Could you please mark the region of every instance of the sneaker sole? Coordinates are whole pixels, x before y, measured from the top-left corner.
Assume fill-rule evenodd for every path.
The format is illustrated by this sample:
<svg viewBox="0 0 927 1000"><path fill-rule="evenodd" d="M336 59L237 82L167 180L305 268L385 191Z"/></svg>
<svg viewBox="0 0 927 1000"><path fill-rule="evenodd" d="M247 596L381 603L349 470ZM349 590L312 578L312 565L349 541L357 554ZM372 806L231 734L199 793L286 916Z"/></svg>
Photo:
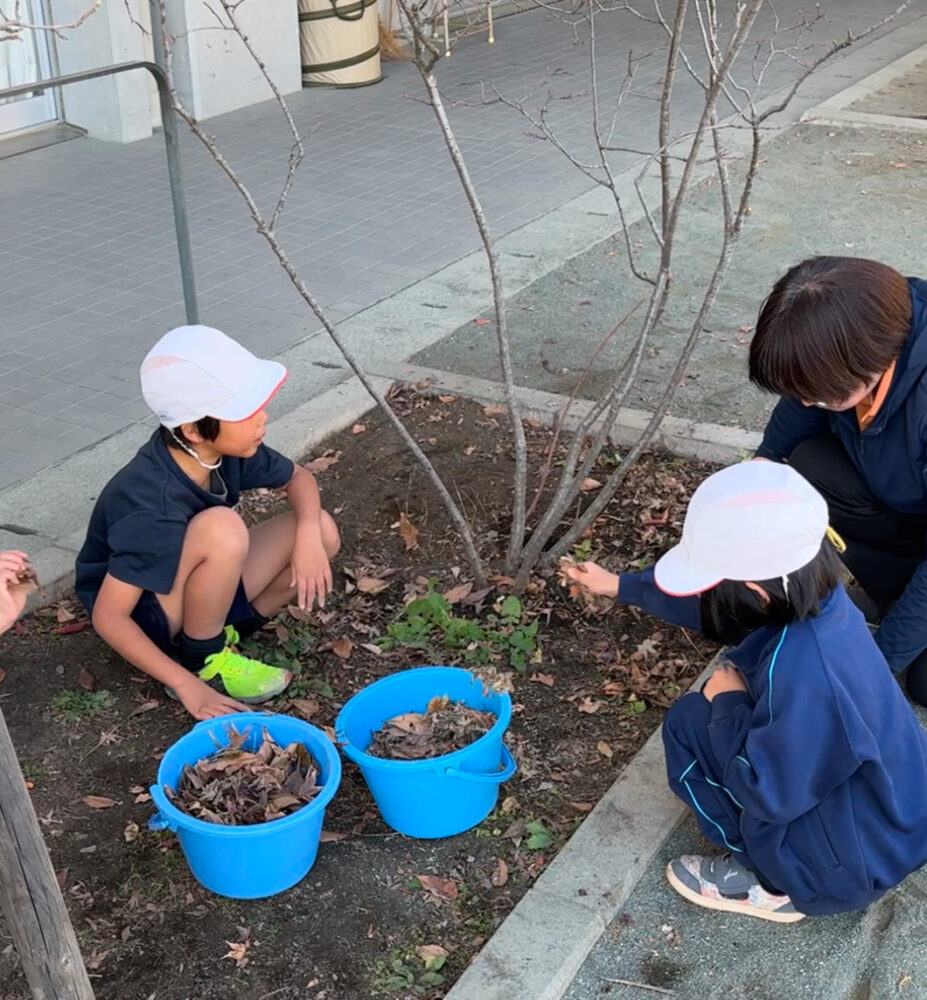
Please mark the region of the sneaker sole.
<svg viewBox="0 0 927 1000"><path fill-rule="evenodd" d="M804 919L805 914L799 913L785 913L763 910L746 905L742 902L719 899L704 896L693 890L680 880L673 870L671 862L666 868L665 872L667 880L677 893L694 904L708 909L751 916L779 923L793 923Z"/></svg>

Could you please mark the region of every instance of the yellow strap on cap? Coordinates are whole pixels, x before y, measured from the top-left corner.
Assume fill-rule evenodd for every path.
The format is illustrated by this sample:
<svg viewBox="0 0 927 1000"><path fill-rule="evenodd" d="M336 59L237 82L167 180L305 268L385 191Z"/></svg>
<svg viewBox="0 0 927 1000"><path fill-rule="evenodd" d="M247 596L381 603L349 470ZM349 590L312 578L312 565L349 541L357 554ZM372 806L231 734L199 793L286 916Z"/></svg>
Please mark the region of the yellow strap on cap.
<svg viewBox="0 0 927 1000"><path fill-rule="evenodd" d="M845 542L832 526L828 526L826 530L826 536L834 546L838 552L843 553L846 551L847 547Z"/></svg>

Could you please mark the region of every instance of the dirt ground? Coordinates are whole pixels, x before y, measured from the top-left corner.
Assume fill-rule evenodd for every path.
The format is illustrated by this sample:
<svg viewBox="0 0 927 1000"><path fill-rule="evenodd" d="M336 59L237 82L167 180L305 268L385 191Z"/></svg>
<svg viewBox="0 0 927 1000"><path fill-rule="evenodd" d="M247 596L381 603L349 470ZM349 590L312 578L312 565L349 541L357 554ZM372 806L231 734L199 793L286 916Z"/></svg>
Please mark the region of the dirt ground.
<svg viewBox="0 0 927 1000"><path fill-rule="evenodd" d="M699 637L667 627L629 609L591 613L565 593L554 575L535 579L525 600L525 621L539 620L540 658L521 673L500 660L494 669L512 673L514 714L507 739L520 768L501 791L497 810L476 828L453 838L420 842L393 832L381 821L357 768L345 760L343 782L326 814L324 836L315 867L296 888L269 899L246 902L214 896L193 880L174 834L147 830L153 809L147 795L161 755L191 724L183 710L102 644L72 601L42 610L0 641L4 670L0 698L99 1000L128 997L144 1000L311 998L318 1000L440 998L654 729L665 707L704 666L714 649ZM331 459L318 475L324 502L341 526L345 546L335 565L335 593L325 610L302 622L283 614L250 648L301 671L286 695L270 706L330 727L343 701L370 680L414 664L456 661L448 650L397 648L379 653L374 641L433 577L438 591L465 591L471 577L448 519L423 475L380 416L374 415L330 441L310 457ZM492 408L409 391L395 401L475 525L481 552L496 566L507 524L511 458L504 417ZM649 561L677 538L686 499L708 468L652 454L642 460L584 548L617 570ZM0 999L23 1000L27 995L8 933L0 925ZM498 576L489 594L463 593L452 613L484 621L507 588ZM278 507L280 497L261 491L245 502L247 517L262 518ZM528 427L533 467L537 469L550 432ZM357 586L363 576L385 583L376 594ZM403 513L417 536L399 531Z"/></svg>

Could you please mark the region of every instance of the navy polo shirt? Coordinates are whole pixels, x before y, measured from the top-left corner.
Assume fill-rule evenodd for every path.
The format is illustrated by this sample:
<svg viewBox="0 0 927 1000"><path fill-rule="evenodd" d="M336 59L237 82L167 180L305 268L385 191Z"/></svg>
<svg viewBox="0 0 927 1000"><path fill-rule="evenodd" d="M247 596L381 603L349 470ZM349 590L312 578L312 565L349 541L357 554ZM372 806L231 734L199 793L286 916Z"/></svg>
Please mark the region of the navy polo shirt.
<svg viewBox="0 0 927 1000"><path fill-rule="evenodd" d="M284 487L293 476L294 462L263 444L250 458L224 457L219 470L228 489L225 497L209 492L192 481L174 460L157 430L124 468L110 480L95 503L85 541L76 560L75 592L90 616L105 575L162 595L171 590L180 559L184 535L190 519L208 507L235 506L243 489Z"/></svg>

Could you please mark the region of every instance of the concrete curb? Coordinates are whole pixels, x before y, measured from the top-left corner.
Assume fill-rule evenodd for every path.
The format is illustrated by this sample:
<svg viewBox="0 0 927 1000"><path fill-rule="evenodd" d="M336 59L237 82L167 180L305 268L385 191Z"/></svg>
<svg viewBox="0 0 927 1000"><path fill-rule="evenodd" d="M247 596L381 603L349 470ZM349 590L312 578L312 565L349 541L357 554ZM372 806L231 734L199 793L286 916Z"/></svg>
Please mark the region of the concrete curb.
<svg viewBox="0 0 927 1000"><path fill-rule="evenodd" d="M927 121L921 119L849 110L852 105L864 99L927 60L927 45L922 45L911 52L817 105L806 110L800 117L801 122L822 125L838 125L864 127L886 127L901 128L919 131L927 131Z"/></svg>
<svg viewBox="0 0 927 1000"><path fill-rule="evenodd" d="M446 996L444 1000L560 1000L598 939L618 913L661 847L685 815L686 808L667 787L661 726L628 764L572 837L517 905ZM713 662L692 685L699 685L713 669Z"/></svg>
<svg viewBox="0 0 927 1000"><path fill-rule="evenodd" d="M759 445L761 434L730 426L698 422L667 416L663 420L652 445L683 457L729 464L750 457ZM403 383L413 384L428 382L423 391L436 394L450 393L489 404L504 404L504 392L501 383L400 362L377 365L377 375ZM516 394L525 419L532 419L552 426L570 402L568 396L516 386ZM650 412L623 407L611 431L612 439L624 447L635 442L651 418ZM572 403L563 421L564 430L574 431L595 402L577 398Z"/></svg>

